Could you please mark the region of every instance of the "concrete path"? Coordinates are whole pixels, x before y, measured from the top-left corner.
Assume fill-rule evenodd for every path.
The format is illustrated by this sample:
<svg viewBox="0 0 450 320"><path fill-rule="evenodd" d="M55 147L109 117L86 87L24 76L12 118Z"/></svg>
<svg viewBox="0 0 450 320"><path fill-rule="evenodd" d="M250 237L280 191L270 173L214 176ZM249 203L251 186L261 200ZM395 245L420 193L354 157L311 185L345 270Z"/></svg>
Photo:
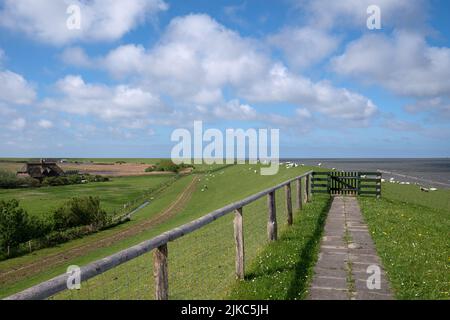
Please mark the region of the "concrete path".
<svg viewBox="0 0 450 320"><path fill-rule="evenodd" d="M350 197L336 196L333 201L326 223L318 261L314 270L314 277L310 289L309 300L381 300L394 299L373 242L363 218L356 197Z"/></svg>

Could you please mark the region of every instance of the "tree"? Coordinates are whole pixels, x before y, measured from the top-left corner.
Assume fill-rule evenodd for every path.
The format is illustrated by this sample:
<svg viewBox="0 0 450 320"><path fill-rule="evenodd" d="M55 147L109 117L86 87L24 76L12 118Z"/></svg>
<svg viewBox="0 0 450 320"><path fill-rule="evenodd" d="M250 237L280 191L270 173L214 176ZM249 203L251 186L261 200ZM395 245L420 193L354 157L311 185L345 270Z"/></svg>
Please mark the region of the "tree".
<svg viewBox="0 0 450 320"><path fill-rule="evenodd" d="M17 245L30 239L30 220L28 215L26 211L19 207L19 202L14 199L8 201L0 200L0 239L1 245L4 249L8 249Z"/></svg>
<svg viewBox="0 0 450 320"><path fill-rule="evenodd" d="M59 208L55 210L53 217L56 230L61 230L74 227L91 225L96 228L104 226L107 222L107 213L101 209L99 197L84 197L82 198L73 198Z"/></svg>

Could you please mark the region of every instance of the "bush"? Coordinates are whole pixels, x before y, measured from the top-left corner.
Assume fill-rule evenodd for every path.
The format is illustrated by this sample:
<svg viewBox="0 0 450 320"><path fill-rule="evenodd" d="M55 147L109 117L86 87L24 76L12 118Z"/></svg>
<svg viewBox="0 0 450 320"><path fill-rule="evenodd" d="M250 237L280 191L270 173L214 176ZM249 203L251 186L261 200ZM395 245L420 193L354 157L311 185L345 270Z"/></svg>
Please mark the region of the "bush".
<svg viewBox="0 0 450 320"><path fill-rule="evenodd" d="M24 187L36 187L40 185L39 181L30 177L18 177L13 173L8 171L0 170L0 188L4 188L8 189Z"/></svg>
<svg viewBox="0 0 450 320"><path fill-rule="evenodd" d="M99 197L84 197L82 198L74 198L65 203L63 206L55 210L53 217L54 225L56 230L62 230L75 227L91 225L96 229L103 227L107 224L107 213L101 209Z"/></svg>
<svg viewBox="0 0 450 320"><path fill-rule="evenodd" d="M109 178L98 175L93 176L88 174L81 175L77 174L72 174L74 175L69 175L57 177L45 177L42 183L43 186L58 186L67 185L80 184L84 181L91 182L104 182L109 181Z"/></svg>

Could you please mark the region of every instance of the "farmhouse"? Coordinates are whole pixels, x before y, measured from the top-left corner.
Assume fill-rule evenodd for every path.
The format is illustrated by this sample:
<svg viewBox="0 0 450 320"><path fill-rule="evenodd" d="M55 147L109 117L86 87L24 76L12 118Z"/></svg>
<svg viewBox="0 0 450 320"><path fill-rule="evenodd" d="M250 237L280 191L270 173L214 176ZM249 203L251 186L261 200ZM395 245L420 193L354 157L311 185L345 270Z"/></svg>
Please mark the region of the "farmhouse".
<svg viewBox="0 0 450 320"><path fill-rule="evenodd" d="M41 181L46 177L56 177L64 175L64 171L57 165L55 161L47 161L42 159L39 161L33 161L29 162L22 167L17 173L18 176L28 176L37 179Z"/></svg>

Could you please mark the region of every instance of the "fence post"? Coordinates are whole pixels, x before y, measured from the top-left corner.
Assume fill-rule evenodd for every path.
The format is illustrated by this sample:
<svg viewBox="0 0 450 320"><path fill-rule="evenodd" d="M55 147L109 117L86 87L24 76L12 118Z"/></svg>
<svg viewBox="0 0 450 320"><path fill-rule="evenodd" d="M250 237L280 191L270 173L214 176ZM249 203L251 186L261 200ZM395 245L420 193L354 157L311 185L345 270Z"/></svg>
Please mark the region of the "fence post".
<svg viewBox="0 0 450 320"><path fill-rule="evenodd" d="M277 240L277 229L276 212L275 195L275 191L273 191L268 194L268 222L267 226L268 236L269 241L273 241Z"/></svg>
<svg viewBox="0 0 450 320"><path fill-rule="evenodd" d="M168 300L168 260L167 262L168 255L168 251L167 244L165 244L155 249L153 256L153 263L154 261L153 271L155 283L155 300Z"/></svg>
<svg viewBox="0 0 450 320"><path fill-rule="evenodd" d="M303 205L302 192L302 186L301 188L302 181L300 177L297 181L296 186L296 208L300 210L301 210Z"/></svg>
<svg viewBox="0 0 450 320"><path fill-rule="evenodd" d="M234 228L234 233L236 249L236 262L235 260L236 278L239 279L244 279L245 271L245 260L244 245L243 222L243 208L235 209Z"/></svg>
<svg viewBox="0 0 450 320"><path fill-rule="evenodd" d="M287 221L288 225L292 225L293 223L292 203L291 192L291 185L289 182L285 187L285 197L286 205Z"/></svg>

